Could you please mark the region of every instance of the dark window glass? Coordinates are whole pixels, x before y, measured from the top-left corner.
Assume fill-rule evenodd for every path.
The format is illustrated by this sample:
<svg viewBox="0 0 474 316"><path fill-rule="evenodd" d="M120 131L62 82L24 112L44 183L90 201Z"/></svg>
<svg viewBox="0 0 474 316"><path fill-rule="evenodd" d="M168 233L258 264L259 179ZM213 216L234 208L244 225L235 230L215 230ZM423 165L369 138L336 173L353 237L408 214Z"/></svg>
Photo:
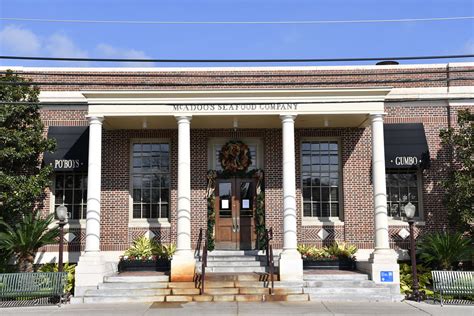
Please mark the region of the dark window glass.
<svg viewBox="0 0 474 316"><path fill-rule="evenodd" d="M60 205L64 203L68 210L68 218L73 220L84 219L86 218L87 201L87 175L80 173L57 173L55 176L55 188L54 193L55 199L55 209Z"/></svg>
<svg viewBox="0 0 474 316"><path fill-rule="evenodd" d="M337 141L309 141L302 143L302 173L303 216L308 217L339 217L339 154Z"/></svg>
<svg viewBox="0 0 474 316"><path fill-rule="evenodd" d="M133 218L168 218L169 214L169 210L168 206L170 197L169 178L170 177L169 170L169 145L158 143L138 143L133 145L132 172L133 179L132 183L133 189L132 188L133 208Z"/></svg>
<svg viewBox="0 0 474 316"><path fill-rule="evenodd" d="M418 188L417 173L413 171L389 171L386 173L387 199L387 208L388 216L398 219L405 217L404 208L407 203L412 203L416 208L415 217L419 218L419 205Z"/></svg>

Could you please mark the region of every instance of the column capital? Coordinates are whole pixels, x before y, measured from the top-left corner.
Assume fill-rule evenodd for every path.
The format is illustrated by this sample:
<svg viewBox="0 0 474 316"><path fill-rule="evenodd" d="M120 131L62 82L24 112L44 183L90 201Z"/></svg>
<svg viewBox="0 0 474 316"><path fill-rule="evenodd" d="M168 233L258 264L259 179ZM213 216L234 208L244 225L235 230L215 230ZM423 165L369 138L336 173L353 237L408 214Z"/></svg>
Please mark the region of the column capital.
<svg viewBox="0 0 474 316"><path fill-rule="evenodd" d="M294 122L294 121L297 116L297 114L292 113L290 114L280 114L280 118L282 122Z"/></svg>
<svg viewBox="0 0 474 316"><path fill-rule="evenodd" d="M87 115L86 117L88 120L90 125L91 124L102 124L104 117L103 116L91 115Z"/></svg>
<svg viewBox="0 0 474 316"><path fill-rule="evenodd" d="M181 123L190 123L190 122L192 119L192 115L175 115L175 119L177 120L178 124Z"/></svg>
<svg viewBox="0 0 474 316"><path fill-rule="evenodd" d="M374 114L370 114L370 117L371 121L383 121L383 117L385 116L385 113L378 113Z"/></svg>

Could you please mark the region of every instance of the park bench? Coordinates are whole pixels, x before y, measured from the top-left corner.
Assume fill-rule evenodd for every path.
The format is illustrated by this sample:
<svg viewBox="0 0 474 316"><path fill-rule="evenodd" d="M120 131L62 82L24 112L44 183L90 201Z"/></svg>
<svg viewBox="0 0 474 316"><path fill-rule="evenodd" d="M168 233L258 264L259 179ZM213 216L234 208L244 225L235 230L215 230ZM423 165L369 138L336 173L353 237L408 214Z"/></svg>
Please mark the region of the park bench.
<svg viewBox="0 0 474 316"><path fill-rule="evenodd" d="M61 304L65 298L66 293L65 289L67 282L67 272L45 272L29 273L26 272L22 273L12 273L0 274L0 300L1 306L9 306L18 305L25 301L29 301L41 298L50 298L49 302Z"/></svg>
<svg viewBox="0 0 474 316"><path fill-rule="evenodd" d="M474 295L474 271L432 271L433 285L433 289L435 293L438 292L440 293L441 306L443 306L443 295L463 296Z"/></svg>

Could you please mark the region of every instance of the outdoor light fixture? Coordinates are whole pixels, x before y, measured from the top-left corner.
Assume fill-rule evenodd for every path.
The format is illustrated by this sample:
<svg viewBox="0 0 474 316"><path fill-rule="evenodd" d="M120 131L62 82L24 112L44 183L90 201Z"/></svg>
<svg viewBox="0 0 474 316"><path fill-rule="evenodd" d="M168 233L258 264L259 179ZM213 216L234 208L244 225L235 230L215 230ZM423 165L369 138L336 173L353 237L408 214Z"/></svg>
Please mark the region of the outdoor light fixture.
<svg viewBox="0 0 474 316"><path fill-rule="evenodd" d="M63 203L56 208L56 215L59 221L58 225L59 225L60 232L59 241L59 248L58 267L58 271L61 272L63 271L63 259L64 237L64 226L68 217L68 212L67 208Z"/></svg>
<svg viewBox="0 0 474 316"><path fill-rule="evenodd" d="M143 129L147 129L147 122L146 118L145 118L142 124Z"/></svg>
<svg viewBox="0 0 474 316"><path fill-rule="evenodd" d="M420 301L422 297L419 291L419 287L417 274L416 257L416 244L414 236L414 231L413 227L414 223L414 218L416 210L416 206L410 202L405 205L404 210L406 217L408 221L410 234L410 253L412 269L413 281L413 285L412 294L408 298L412 300Z"/></svg>
<svg viewBox="0 0 474 316"><path fill-rule="evenodd" d="M233 125L234 131L236 131L238 127L239 123L238 125L238 120L235 116L233 119Z"/></svg>
<svg viewBox="0 0 474 316"><path fill-rule="evenodd" d="M327 127L329 126L329 122L327 118L325 118L324 121L324 126Z"/></svg>

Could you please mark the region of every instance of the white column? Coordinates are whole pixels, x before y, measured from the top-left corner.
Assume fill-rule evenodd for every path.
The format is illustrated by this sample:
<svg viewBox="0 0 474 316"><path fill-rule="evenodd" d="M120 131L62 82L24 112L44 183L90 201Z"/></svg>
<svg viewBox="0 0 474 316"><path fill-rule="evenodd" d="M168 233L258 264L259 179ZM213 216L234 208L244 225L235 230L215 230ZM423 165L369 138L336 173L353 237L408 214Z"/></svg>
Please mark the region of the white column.
<svg viewBox="0 0 474 316"><path fill-rule="evenodd" d="M191 249L191 165L190 152L191 148L190 141L190 128L191 116L177 116L178 130L178 178L177 193L178 197L177 206L177 250L173 257L171 264L171 281L192 281L194 276L195 262L194 255Z"/></svg>
<svg viewBox="0 0 474 316"><path fill-rule="evenodd" d="M386 186L385 163L384 142L383 119L382 114L371 115L372 133L372 169L373 187L374 209L374 214L375 234L374 238L375 244L375 251L385 250L390 249L389 241L387 207Z"/></svg>
<svg viewBox="0 0 474 316"><path fill-rule="evenodd" d="M303 274L303 269L301 256L297 250L297 221L296 198L296 176L295 151L294 122L296 115L281 115L282 125L282 147L283 185L283 250L280 256L279 268L281 280L302 280Z"/></svg>
<svg viewBox="0 0 474 316"><path fill-rule="evenodd" d="M371 120L372 134L372 175L373 189L374 211L374 252L371 254L368 262L358 262L357 266L359 270L369 273L373 281L380 284L384 284L390 288L393 294L400 294L399 283L400 283L399 270L399 266L397 263L397 255L395 251L390 249L389 240L386 188L385 167L383 116L382 114L374 114L370 116Z"/></svg>
<svg viewBox="0 0 474 316"><path fill-rule="evenodd" d="M89 116L89 150L87 200L86 232L85 251L80 257L76 268L75 295L75 302L82 302L82 297L87 290L92 289L96 289L98 284L103 281L104 276L113 273L113 270L107 270L105 263L100 251L100 235L101 191L101 160L102 138L102 125L103 117L97 116Z"/></svg>
<svg viewBox="0 0 474 316"><path fill-rule="evenodd" d="M102 125L103 117L90 116L89 119L89 147L88 170L87 195L86 231L85 250L87 252L100 252L100 219L101 181L101 160L102 138Z"/></svg>

